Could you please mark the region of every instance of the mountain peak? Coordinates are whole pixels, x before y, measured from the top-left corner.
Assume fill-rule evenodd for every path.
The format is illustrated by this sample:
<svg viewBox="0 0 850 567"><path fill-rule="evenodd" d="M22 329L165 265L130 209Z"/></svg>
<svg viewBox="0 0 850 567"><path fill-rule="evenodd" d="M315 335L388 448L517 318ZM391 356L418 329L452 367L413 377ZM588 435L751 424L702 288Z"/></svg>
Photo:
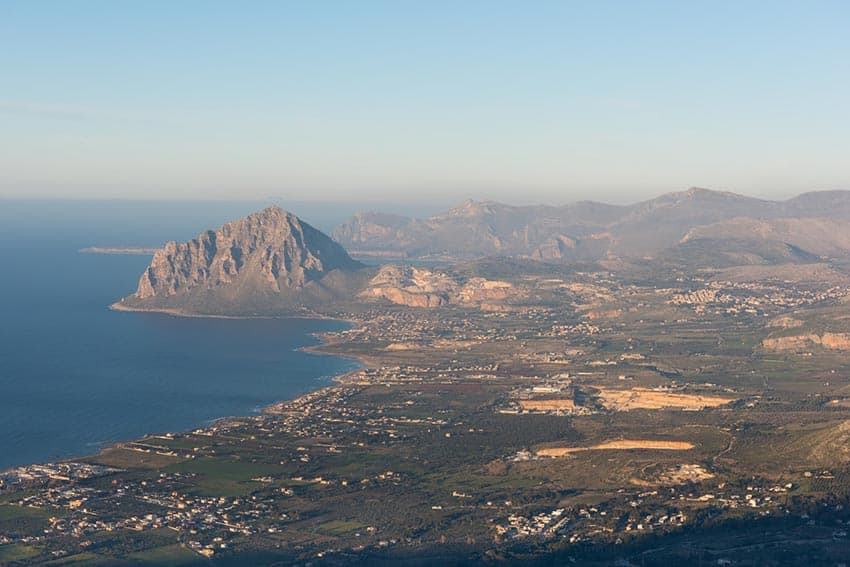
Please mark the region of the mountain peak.
<svg viewBox="0 0 850 567"><path fill-rule="evenodd" d="M231 222L226 224L258 222L285 223L294 224L300 224L301 220L295 215L277 205L272 205L252 213L240 219Z"/></svg>
<svg viewBox="0 0 850 567"><path fill-rule="evenodd" d="M698 196L705 196L717 193L721 193L721 192L713 190L707 188L697 187L691 187L684 192L689 196L695 197Z"/></svg>
<svg viewBox="0 0 850 567"><path fill-rule="evenodd" d="M248 217L295 217L295 215L277 205L270 205L260 210L255 212L248 215Z"/></svg>
<svg viewBox="0 0 850 567"><path fill-rule="evenodd" d="M201 292L220 291L228 287L247 294L276 294L288 289L298 289L334 270L350 270L359 268L363 265L350 258L342 247L327 236L284 209L273 205L238 220L227 223L218 229L206 231L194 239L183 243L171 242L155 253L151 263L140 278L138 288L131 299L141 301L175 297Z"/></svg>
<svg viewBox="0 0 850 567"><path fill-rule="evenodd" d="M506 205L490 200L479 201L469 198L459 205L449 210L441 216L450 217L469 217L489 214L493 214L496 210L506 208Z"/></svg>
<svg viewBox="0 0 850 567"><path fill-rule="evenodd" d="M748 198L742 195L731 192L698 187L691 187L684 191L671 193L670 196L675 198L684 199L703 200L707 199L720 200L739 200Z"/></svg>

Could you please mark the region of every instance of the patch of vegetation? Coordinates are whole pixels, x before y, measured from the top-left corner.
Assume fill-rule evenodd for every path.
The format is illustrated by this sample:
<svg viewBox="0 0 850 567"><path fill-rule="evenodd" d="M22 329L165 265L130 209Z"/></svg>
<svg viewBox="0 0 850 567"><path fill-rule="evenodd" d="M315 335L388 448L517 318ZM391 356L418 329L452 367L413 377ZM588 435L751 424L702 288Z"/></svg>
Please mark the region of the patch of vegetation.
<svg viewBox="0 0 850 567"><path fill-rule="evenodd" d="M0 563L4 564L18 562L22 562L35 557L39 556L41 552L36 548L32 546L15 544L0 546Z"/></svg>
<svg viewBox="0 0 850 567"><path fill-rule="evenodd" d="M198 555L179 544L174 544L155 548L130 554L126 558L135 562L139 562L143 565L155 565L165 567L179 567L202 564L206 562L199 559Z"/></svg>

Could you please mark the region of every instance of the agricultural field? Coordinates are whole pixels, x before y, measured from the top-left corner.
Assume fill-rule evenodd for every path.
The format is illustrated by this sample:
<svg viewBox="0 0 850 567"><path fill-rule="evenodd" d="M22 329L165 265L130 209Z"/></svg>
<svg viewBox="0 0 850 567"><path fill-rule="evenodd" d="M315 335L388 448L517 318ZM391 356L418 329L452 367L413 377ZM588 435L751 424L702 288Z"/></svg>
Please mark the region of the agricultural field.
<svg viewBox="0 0 850 567"><path fill-rule="evenodd" d="M400 306L362 307L327 314L354 322L351 330L326 336L317 351L359 358L364 365L331 386L270 407L261 416L225 419L191 432L167 432L120 444L75 461L80 478L6 476L0 494L0 558L7 563L173 564L254 562L389 563L400 557L456 562L599 561L627 560L647 565L726 559L753 565L806 557L835 558L847 551L850 510L850 360L837 349L814 345L810 353L765 349L762 340L777 333L776 319L820 321L826 308L783 308L795 292L790 284L755 301L739 286L720 304L688 304L704 281L623 281L585 273L586 284L566 288L525 276L521 284L534 291L521 310L498 312L456 307L417 309ZM731 544L719 548L710 534L721 535Z"/></svg>

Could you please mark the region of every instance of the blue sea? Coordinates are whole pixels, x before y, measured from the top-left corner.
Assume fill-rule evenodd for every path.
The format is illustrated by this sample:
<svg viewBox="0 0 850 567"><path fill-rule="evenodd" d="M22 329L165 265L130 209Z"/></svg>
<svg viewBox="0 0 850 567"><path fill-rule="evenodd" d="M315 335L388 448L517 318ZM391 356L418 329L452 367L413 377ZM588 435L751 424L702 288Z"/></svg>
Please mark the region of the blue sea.
<svg viewBox="0 0 850 567"><path fill-rule="evenodd" d="M0 200L0 469L94 453L104 444L135 438L146 433L179 431L201 426L223 416L251 414L270 404L328 384L333 376L357 368L355 361L301 352L299 348L318 343L311 333L344 329L343 322L298 319L258 320L201 319L109 311L108 304L135 290L137 279L151 258L144 256L81 254L77 250L91 246L158 246L171 239L184 240L262 207L269 203L172 203L104 201L58 201ZM356 207L307 204L284 205L326 231L352 213Z"/></svg>

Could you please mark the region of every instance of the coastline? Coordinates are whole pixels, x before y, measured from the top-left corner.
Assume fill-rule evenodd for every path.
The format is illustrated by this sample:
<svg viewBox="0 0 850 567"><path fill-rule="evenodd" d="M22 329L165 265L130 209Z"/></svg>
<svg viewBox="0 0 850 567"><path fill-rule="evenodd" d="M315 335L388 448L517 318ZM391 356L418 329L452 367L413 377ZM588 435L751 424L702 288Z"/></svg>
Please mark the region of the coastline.
<svg viewBox="0 0 850 567"><path fill-rule="evenodd" d="M298 349L307 353L325 356L334 356L340 358L356 361L361 367L360 369L340 374L331 379L338 384L344 384L344 378L358 371L375 365L376 361L367 356L363 355L344 353L339 353L332 350L335 343L327 333L311 333L321 341L319 345L306 346ZM324 318L326 319L347 322L345 323L356 324L350 320L335 318Z"/></svg>
<svg viewBox="0 0 850 567"><path fill-rule="evenodd" d="M91 246L77 250L79 253L88 254L121 255L144 255L151 256L162 247L105 247Z"/></svg>
<svg viewBox="0 0 850 567"><path fill-rule="evenodd" d="M314 395L322 391L335 389L346 383L346 378L368 366L369 362L365 357L336 353L322 349L334 344L327 332L314 332L305 334L320 340L319 344L299 347L298 351L320 356L329 356L357 362L360 367L327 377L329 383L287 399L279 399L261 406L256 415L227 415L211 418L207 423L190 429L172 432L183 434L195 429L213 426L231 419L241 419L274 414L274 408L282 404L295 401L303 397ZM211 319L231 319L236 320L259 319L307 319L345 322L354 325L354 321L317 314L266 316L236 316L193 314L177 310L155 309L138 309L121 306L116 303L109 306L109 310L128 312L159 313L173 317ZM53 461L32 462L1 469L0 473L19 468L52 462L65 463L76 462L100 455L106 451L118 448L125 444L139 441L150 435L160 435L171 432L152 432L141 437L109 442L102 445L95 453L85 454Z"/></svg>
<svg viewBox="0 0 850 567"><path fill-rule="evenodd" d="M279 319L304 319L344 321L352 324L352 322L341 318L328 316L308 310L302 311L296 311L274 315L244 315L208 314L191 312L178 309L166 308L155 308L133 307L122 304L120 300L109 305L108 309L112 311L135 313L152 313L184 318L217 319L249 320L254 319L268 320Z"/></svg>
<svg viewBox="0 0 850 567"><path fill-rule="evenodd" d="M109 305L108 309L113 311L135 313L155 313L162 314L174 317L194 318L231 319L239 320L248 319L266 319L289 318L298 318L300 317L274 316L262 316L258 315L254 316L242 316L193 313L177 309L161 308L151 308L131 307L121 304L120 300ZM301 317L305 319L310 317Z"/></svg>

